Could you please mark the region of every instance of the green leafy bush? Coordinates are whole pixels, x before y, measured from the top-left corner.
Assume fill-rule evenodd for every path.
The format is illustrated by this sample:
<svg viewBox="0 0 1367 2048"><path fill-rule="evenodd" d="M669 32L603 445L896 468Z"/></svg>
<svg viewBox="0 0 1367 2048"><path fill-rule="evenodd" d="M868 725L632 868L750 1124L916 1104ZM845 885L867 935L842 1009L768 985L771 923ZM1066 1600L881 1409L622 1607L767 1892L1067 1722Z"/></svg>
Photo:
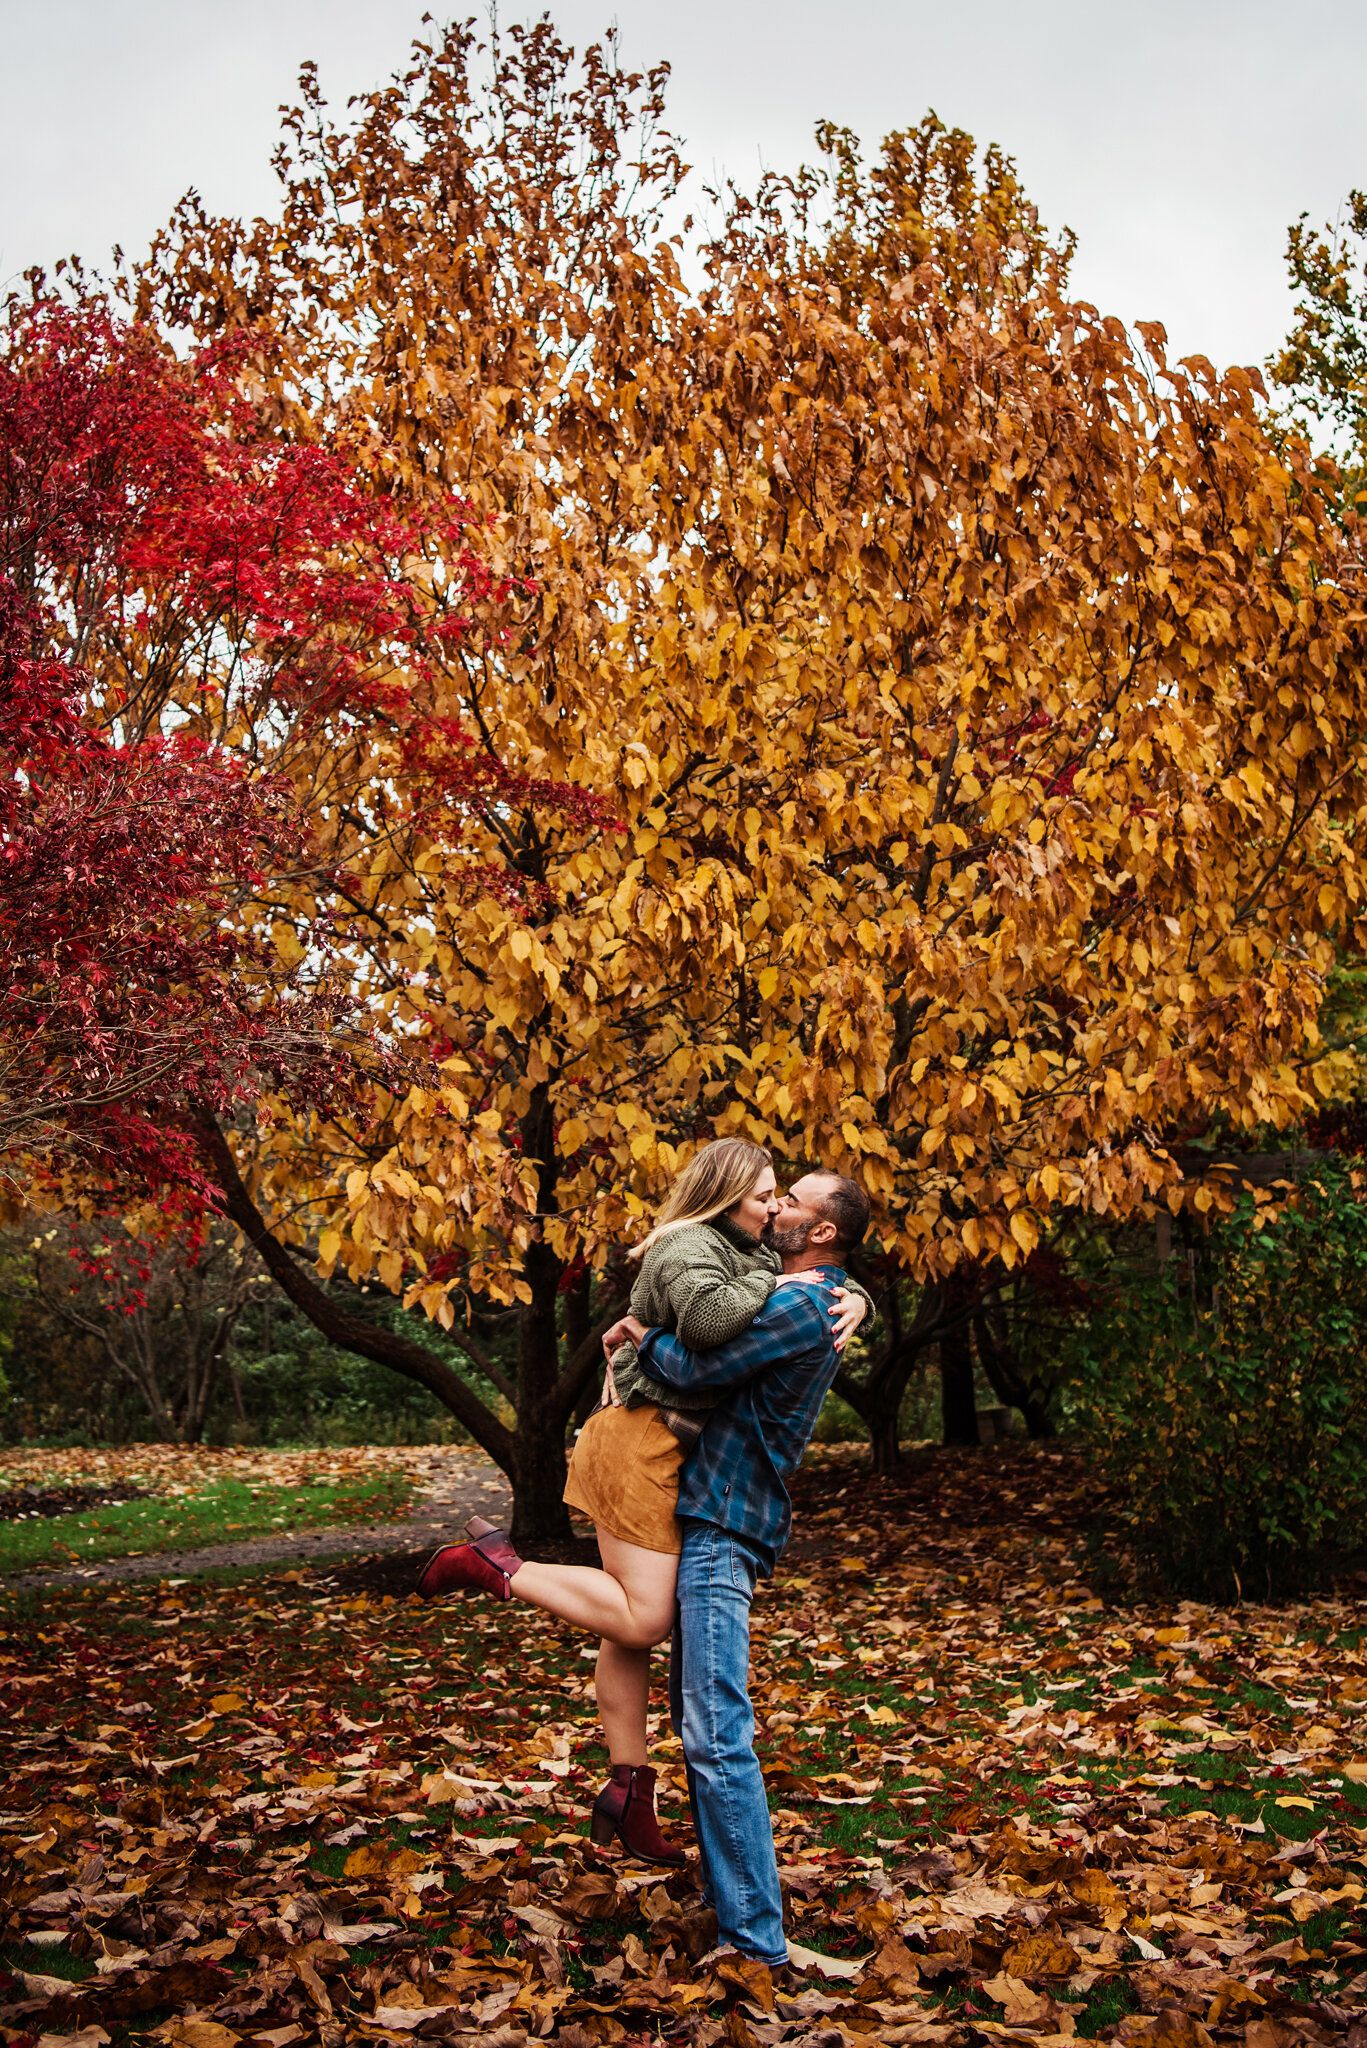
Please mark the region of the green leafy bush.
<svg viewBox="0 0 1367 2048"><path fill-rule="evenodd" d="M1367 1464L1361 1443L1367 1379L1367 1206L1343 1163L1330 1159L1272 1221L1247 1199L1229 1219L1213 1223L1200 1250L1168 1260L1155 1277L1108 1285L1094 1296L1091 1314L1065 1337L1066 1405L1114 1490L1133 1550L1170 1590L1227 1598L1237 1593L1254 1598L1295 1591L1321 1576L1327 1552L1358 1546L1367 1527Z"/></svg>

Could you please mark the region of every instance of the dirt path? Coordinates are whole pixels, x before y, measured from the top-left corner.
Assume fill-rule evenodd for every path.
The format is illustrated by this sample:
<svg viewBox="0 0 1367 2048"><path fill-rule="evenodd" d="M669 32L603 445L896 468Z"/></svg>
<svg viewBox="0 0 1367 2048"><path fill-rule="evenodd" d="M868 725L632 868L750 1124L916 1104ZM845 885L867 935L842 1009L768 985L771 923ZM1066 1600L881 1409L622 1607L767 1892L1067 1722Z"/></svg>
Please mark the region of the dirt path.
<svg viewBox="0 0 1367 2048"><path fill-rule="evenodd" d="M461 1534L466 1517L476 1512L505 1525L512 1498L506 1479L490 1461L465 1450L434 1456L432 1483L421 1490L407 1519L370 1525L337 1525L241 1542L102 1560L76 1568L44 1569L4 1575L0 1582L7 1591L153 1578L182 1578L214 1570L276 1564L314 1563L426 1550Z"/></svg>

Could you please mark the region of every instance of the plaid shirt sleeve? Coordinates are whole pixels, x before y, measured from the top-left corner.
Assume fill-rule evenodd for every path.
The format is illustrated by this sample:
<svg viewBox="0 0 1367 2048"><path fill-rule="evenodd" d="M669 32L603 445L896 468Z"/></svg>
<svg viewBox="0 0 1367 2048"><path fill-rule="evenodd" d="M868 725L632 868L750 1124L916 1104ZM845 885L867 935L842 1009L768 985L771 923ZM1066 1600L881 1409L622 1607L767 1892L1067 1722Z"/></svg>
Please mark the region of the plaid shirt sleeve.
<svg viewBox="0 0 1367 2048"><path fill-rule="evenodd" d="M777 1288L748 1329L727 1344L707 1352L691 1352L672 1334L659 1328L648 1331L637 1353L655 1377L676 1388L726 1392L817 1342L829 1342L821 1295L808 1287Z"/></svg>
<svg viewBox="0 0 1367 2048"><path fill-rule="evenodd" d="M824 1275L821 1287L779 1287L749 1329L731 1342L704 1353L692 1353L661 1330L652 1330L642 1344L653 1373L671 1384L712 1388L721 1396L681 1469L678 1502L679 1516L717 1524L744 1538L756 1551L767 1575L786 1543L791 1523L791 1507L785 1481L799 1464L838 1364L829 1321L830 1289L844 1276Z"/></svg>

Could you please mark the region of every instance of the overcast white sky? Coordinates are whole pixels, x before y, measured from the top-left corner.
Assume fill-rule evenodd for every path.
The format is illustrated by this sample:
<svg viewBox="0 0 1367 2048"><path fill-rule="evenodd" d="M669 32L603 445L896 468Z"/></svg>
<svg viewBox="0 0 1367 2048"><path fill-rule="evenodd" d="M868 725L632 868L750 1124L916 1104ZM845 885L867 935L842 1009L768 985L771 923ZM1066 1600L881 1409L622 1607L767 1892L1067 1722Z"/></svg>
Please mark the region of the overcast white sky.
<svg viewBox="0 0 1367 2048"><path fill-rule="evenodd" d="M1228 361L1261 361L1285 334L1290 310L1282 259L1287 223L1305 208L1317 222L1333 217L1351 185L1367 186L1367 4L1353 0L1067 0L783 0L558 0L551 10L565 35L580 48L617 18L625 61L641 69L663 56L673 64L672 120L696 166L750 176L760 160L786 166L810 154L813 123L827 115L872 141L934 107L943 119L1013 153L1045 220L1078 231L1075 288L1111 313L1165 321L1174 347ZM135 254L191 183L220 211L257 212L272 207L271 148L301 60L313 56L334 102L380 81L402 62L424 11L420 0L0 0L0 282L73 249L98 262L116 240ZM520 17L512 0L502 0L503 23Z"/></svg>

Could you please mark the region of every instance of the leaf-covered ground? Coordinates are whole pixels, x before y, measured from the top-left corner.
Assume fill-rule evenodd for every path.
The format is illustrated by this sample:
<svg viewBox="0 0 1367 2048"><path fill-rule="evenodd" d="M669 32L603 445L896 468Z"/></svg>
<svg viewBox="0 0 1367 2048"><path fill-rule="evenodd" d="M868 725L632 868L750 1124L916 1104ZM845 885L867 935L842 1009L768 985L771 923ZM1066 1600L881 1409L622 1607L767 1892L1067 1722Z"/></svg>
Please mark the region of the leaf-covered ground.
<svg viewBox="0 0 1367 2048"><path fill-rule="evenodd" d="M231 1449L198 1449L152 1444L104 1450L8 1451L0 1453L0 1576L36 1571L92 1572L106 1561L221 1545L239 1549L258 1540L332 1529L344 1532L404 1515L417 1489L429 1489L441 1456L428 1449L354 1447L286 1452Z"/></svg>
<svg viewBox="0 0 1367 2048"><path fill-rule="evenodd" d="M196 1447L143 1442L122 1447L39 1449L0 1447L0 1494L33 1487L45 1493L58 1486L107 1490L138 1489L171 1500L198 1496L216 1484L232 1482L248 1487L296 1487L314 1483L351 1484L394 1473L420 1484L440 1465L444 1453L430 1446L351 1446L282 1450L233 1447Z"/></svg>
<svg viewBox="0 0 1367 2048"><path fill-rule="evenodd" d="M1149 2038L1170 2048L1366 2040L1367 1952L1361 1910L1367 1826L1367 1672L1361 1602L1347 1596L1289 1608L1106 1607L1076 1575L1086 1492L1066 1461L1041 1453L941 1454L893 1481L871 1481L853 1457L821 1456L802 1477L795 1551L756 1605L754 1691L794 1941L826 1958L783 1984L708 1958L715 1937L689 1876L666 1877L591 1848L583 1830L600 1775L588 1645L531 1610L470 1600L430 1607L365 1592L366 1571L54 1592L17 1605L0 1664L11 1742L1 1801L0 2029L12 2043L52 2035L286 2047L357 2039L686 2043L1021 2042ZM686 1841L678 1745L660 1730L665 1812Z"/></svg>

